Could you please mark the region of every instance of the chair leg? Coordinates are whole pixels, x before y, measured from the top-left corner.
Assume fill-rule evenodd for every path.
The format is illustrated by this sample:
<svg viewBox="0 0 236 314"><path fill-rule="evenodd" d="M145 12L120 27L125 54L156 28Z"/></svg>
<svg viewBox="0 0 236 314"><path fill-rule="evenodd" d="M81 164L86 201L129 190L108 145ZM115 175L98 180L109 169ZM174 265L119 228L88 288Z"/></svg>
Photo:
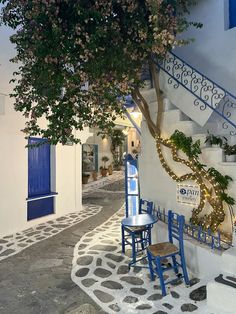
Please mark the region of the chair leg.
<svg viewBox="0 0 236 314"><path fill-rule="evenodd" d="M125 254L125 233L123 225L121 226L122 240L122 253Z"/></svg>
<svg viewBox="0 0 236 314"><path fill-rule="evenodd" d="M154 281L154 277L155 279L154 274L152 260L152 256L150 252L147 250L147 254L149 267L150 275L151 280Z"/></svg>
<svg viewBox="0 0 236 314"><path fill-rule="evenodd" d="M145 241L145 237L143 237L143 232L140 233L141 247L144 252L145 248L144 241Z"/></svg>
<svg viewBox="0 0 236 314"><path fill-rule="evenodd" d="M136 255L135 240L135 234L133 233L131 234L132 240L132 261L133 263L136 262Z"/></svg>
<svg viewBox="0 0 236 314"><path fill-rule="evenodd" d="M161 289L162 291L162 295L165 296L166 296L166 291L164 279L163 272L162 273L161 259L160 257L156 257L157 271L159 277Z"/></svg>
<svg viewBox="0 0 236 314"><path fill-rule="evenodd" d="M183 272L184 279L187 286L188 285L190 284L188 275L186 265L185 259L182 253L180 255L181 259L181 263Z"/></svg>
<svg viewBox="0 0 236 314"><path fill-rule="evenodd" d="M176 256L172 256L172 260L175 273L176 274L178 274L178 265L176 260Z"/></svg>
<svg viewBox="0 0 236 314"><path fill-rule="evenodd" d="M151 235L151 228L149 225L147 232L148 243L150 246L152 242Z"/></svg>

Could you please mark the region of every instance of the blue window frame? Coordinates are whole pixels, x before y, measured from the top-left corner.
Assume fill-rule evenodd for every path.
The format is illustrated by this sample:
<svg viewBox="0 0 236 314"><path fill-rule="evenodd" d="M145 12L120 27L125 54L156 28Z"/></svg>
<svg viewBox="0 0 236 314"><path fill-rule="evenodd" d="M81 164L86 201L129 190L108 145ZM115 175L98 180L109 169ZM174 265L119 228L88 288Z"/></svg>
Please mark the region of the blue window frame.
<svg viewBox="0 0 236 314"><path fill-rule="evenodd" d="M51 188L50 159L50 144L47 143L47 140L38 138L30 138L28 142L30 146L31 145L40 145L35 147L29 147L28 152L28 197L31 197L41 195L49 194L51 192Z"/></svg>
<svg viewBox="0 0 236 314"><path fill-rule="evenodd" d="M236 27L236 0L229 0L229 28L233 28Z"/></svg>
<svg viewBox="0 0 236 314"><path fill-rule="evenodd" d="M138 160L133 158L129 153L126 157L125 168L125 179L126 199L126 217L127 217L138 214L139 208L139 190L138 169Z"/></svg>
<svg viewBox="0 0 236 314"><path fill-rule="evenodd" d="M53 196L58 193L51 193L51 150L50 145L46 139L36 138L31 138L27 141L29 145L36 145L38 146L28 147L28 188L27 211L27 219L29 220L45 216L54 213L54 198Z"/></svg>

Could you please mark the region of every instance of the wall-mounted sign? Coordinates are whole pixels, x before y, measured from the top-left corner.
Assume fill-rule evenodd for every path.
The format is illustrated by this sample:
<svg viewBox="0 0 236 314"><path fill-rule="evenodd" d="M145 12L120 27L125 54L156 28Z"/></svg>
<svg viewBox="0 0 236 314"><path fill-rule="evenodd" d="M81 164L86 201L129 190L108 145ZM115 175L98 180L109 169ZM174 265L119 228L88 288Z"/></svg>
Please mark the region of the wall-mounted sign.
<svg viewBox="0 0 236 314"><path fill-rule="evenodd" d="M179 203L183 203L193 205L199 205L200 201L200 189L198 185L191 185L181 184L177 184L177 202Z"/></svg>

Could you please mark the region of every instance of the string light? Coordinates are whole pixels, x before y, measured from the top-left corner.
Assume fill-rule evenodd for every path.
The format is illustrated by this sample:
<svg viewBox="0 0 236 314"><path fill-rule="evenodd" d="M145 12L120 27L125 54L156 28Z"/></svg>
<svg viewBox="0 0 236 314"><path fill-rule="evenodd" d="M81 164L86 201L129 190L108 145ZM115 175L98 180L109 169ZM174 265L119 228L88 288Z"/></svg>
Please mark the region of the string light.
<svg viewBox="0 0 236 314"><path fill-rule="evenodd" d="M182 182L188 180L194 181L199 185L200 189L200 202L198 207L193 209L192 214L191 222L196 225L200 225L206 230L210 229L214 232L224 220L225 214L222 201L220 197L221 190L219 185L211 175L204 169L199 169L194 159L190 160L186 160L178 156L178 151L176 147L173 142L169 139L164 139L157 135L156 138L156 143L157 151L159 156L160 162L162 166L173 180L177 182ZM162 153L161 145L170 148L172 154L173 160L186 166L190 168L194 172L179 176L175 174L167 163ZM211 213L200 218L199 215L202 211L208 202L213 209ZM210 189L206 186L208 181L213 187L213 189Z"/></svg>

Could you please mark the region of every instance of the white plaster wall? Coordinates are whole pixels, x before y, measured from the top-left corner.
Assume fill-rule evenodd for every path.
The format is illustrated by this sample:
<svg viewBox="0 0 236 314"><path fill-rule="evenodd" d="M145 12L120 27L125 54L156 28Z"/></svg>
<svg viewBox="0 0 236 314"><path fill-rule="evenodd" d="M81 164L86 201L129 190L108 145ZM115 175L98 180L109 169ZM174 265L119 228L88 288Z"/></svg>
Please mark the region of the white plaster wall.
<svg viewBox="0 0 236 314"><path fill-rule="evenodd" d="M130 128L129 132L128 133L127 140L127 144L128 148L127 146L128 151L127 152L131 154L134 149L139 150L140 142L140 137L135 128ZM133 147L132 145L133 143Z"/></svg>
<svg viewBox="0 0 236 314"><path fill-rule="evenodd" d="M176 212L184 214L187 219L191 217L191 211L192 207L188 205L182 204L177 203L176 198L176 183L168 175L163 168L159 160L157 153L154 139L151 137L146 125L146 121L143 121L141 131L142 131L141 142L141 153L139 158L140 184L141 197L152 200L158 205L167 209L172 209ZM168 158L171 166L175 167L176 173L180 173L187 170L184 166L171 162L170 158Z"/></svg>
<svg viewBox="0 0 236 314"><path fill-rule="evenodd" d="M185 37L195 38L195 41L189 45L176 49L174 52L198 70L223 87L234 94L236 94L236 60L235 56L236 46L236 28L231 29L227 29L226 26L228 18L228 12L226 6L228 0L199 0L197 5L191 8L190 20L201 22L203 23L203 29L197 30L192 28L186 32Z"/></svg>
<svg viewBox="0 0 236 314"><path fill-rule="evenodd" d="M28 193L28 171L27 150L25 146L27 143L21 130L24 126L24 120L20 113L14 112L13 105L14 100L6 96L4 100L4 114L0 114L0 217L0 236L16 232L47 220L52 219L72 211L78 211L82 209L81 162L81 145L66 146L58 145L56 148L56 183L55 189L58 194L55 198L56 200L55 214L47 216L27 222L27 204L26 200ZM0 93L8 94L11 93L13 86L9 84L13 71L17 68L8 61L14 54L14 48L9 41L10 30L5 27L0 27ZM89 135L88 129L78 135L84 143Z"/></svg>
<svg viewBox="0 0 236 314"><path fill-rule="evenodd" d="M110 138L106 138L102 139L103 138L99 135L97 135L98 130L96 129L92 129L91 131L90 129L91 135L86 141L86 144L94 144L98 145L98 168L99 170L100 166L103 166L103 161L102 163L101 159L103 156L107 156L109 159L108 163L107 161L107 166L111 164L113 161L113 157L110 149L111 143L111 142Z"/></svg>

